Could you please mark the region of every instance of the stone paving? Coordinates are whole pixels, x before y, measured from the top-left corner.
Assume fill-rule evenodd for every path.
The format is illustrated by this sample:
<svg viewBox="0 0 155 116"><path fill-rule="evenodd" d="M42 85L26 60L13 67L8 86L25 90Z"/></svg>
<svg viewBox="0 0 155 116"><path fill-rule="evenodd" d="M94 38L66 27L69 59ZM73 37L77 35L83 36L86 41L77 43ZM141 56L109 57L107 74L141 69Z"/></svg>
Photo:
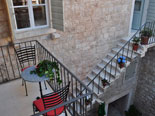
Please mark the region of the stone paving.
<svg viewBox="0 0 155 116"><path fill-rule="evenodd" d="M39 84L37 83L27 83L28 91L28 96L25 96L25 89L23 85L22 87L22 83L21 79L17 79L19 80L12 81L8 83L0 85L0 116L29 116L33 114L32 102L34 101L37 96L40 96L39 88ZM44 95L46 93L52 92L52 91L48 85L47 83L47 89L46 91L43 83L42 85ZM64 116L64 112L63 114L60 116Z"/></svg>

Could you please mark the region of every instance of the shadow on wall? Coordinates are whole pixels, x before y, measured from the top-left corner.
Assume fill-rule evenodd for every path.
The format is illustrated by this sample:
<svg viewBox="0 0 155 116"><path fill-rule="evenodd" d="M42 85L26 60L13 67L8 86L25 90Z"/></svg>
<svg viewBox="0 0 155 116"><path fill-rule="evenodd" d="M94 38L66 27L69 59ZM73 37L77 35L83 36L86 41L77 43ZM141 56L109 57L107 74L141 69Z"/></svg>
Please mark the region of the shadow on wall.
<svg viewBox="0 0 155 116"><path fill-rule="evenodd" d="M141 63L139 67L138 81L137 86L135 97L134 104L141 113L142 111L143 116L155 116L155 77L154 79L155 75L155 47L151 47L153 48L149 48L145 56L141 59Z"/></svg>

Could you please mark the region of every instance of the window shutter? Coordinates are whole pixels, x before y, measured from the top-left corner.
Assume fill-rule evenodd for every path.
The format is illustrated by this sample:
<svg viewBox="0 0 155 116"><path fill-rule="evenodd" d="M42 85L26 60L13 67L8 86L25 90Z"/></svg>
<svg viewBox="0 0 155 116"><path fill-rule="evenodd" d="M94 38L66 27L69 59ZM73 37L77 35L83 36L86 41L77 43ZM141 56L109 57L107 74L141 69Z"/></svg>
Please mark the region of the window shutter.
<svg viewBox="0 0 155 116"><path fill-rule="evenodd" d="M52 13L51 11L52 15L52 20L53 28L59 30L64 31L64 22L63 18L64 20L63 15L63 0L51 0L51 7Z"/></svg>

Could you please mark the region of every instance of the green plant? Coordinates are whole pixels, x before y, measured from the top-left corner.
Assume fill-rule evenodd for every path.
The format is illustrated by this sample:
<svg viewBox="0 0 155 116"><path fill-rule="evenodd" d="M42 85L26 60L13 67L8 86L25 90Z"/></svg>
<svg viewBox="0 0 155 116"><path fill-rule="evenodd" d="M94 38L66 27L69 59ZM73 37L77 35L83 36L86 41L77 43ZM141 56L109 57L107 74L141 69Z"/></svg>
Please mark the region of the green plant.
<svg viewBox="0 0 155 116"><path fill-rule="evenodd" d="M98 116L104 116L106 114L105 109L105 103L101 103L99 106L98 111Z"/></svg>
<svg viewBox="0 0 155 116"><path fill-rule="evenodd" d="M55 76L58 78L56 79L59 84L63 83L62 82L62 80L60 80L59 68L57 63L56 62L52 62L48 60L44 60L42 61L37 65L35 70L34 70L29 73L33 74L33 73L38 75L40 77L44 76L44 75L50 79L51 81L54 77Z"/></svg>
<svg viewBox="0 0 155 116"><path fill-rule="evenodd" d="M102 79L102 83L107 83L109 82L105 79Z"/></svg>
<svg viewBox="0 0 155 116"><path fill-rule="evenodd" d="M141 36L151 37L152 35L152 30L148 28L145 28L140 32Z"/></svg>
<svg viewBox="0 0 155 116"><path fill-rule="evenodd" d="M131 105L128 111L125 111L125 116L142 116L142 113L139 112L134 105Z"/></svg>
<svg viewBox="0 0 155 116"><path fill-rule="evenodd" d="M132 41L133 41L133 43L138 45L141 40L140 41L140 37L134 37Z"/></svg>

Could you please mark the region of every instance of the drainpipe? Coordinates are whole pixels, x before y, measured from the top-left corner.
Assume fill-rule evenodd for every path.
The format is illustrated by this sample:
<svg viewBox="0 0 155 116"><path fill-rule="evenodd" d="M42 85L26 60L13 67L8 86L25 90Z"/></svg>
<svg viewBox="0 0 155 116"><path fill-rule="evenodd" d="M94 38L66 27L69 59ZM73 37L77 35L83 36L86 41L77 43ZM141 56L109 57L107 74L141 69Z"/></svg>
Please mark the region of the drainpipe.
<svg viewBox="0 0 155 116"><path fill-rule="evenodd" d="M7 13L8 22L9 26L10 35L11 41L7 44L13 44L14 42L14 34L12 29L13 29L11 22L11 18L9 12L9 7L7 1L8 0L4 0L4 2Z"/></svg>
<svg viewBox="0 0 155 116"><path fill-rule="evenodd" d="M132 4L131 13L130 19L129 30L128 35L130 35L132 27L133 16L134 12L135 2L135 0L132 0Z"/></svg>

